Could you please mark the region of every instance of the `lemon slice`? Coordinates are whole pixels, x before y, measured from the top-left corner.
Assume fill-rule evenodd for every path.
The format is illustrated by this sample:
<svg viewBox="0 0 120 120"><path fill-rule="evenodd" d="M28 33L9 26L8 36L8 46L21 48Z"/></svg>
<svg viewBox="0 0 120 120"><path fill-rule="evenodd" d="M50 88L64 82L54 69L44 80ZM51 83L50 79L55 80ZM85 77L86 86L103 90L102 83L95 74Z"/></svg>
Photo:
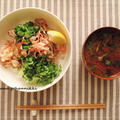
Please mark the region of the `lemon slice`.
<svg viewBox="0 0 120 120"><path fill-rule="evenodd" d="M64 35L60 32L53 30L48 30L47 32L49 36L49 41L50 39L53 43L58 44L62 44L66 43L66 39Z"/></svg>

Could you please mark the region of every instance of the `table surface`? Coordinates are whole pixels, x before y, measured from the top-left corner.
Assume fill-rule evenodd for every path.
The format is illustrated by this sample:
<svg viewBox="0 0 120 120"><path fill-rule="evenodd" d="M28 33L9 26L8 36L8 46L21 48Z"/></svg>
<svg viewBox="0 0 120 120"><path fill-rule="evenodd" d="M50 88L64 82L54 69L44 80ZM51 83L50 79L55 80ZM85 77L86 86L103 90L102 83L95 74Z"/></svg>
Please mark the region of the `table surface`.
<svg viewBox="0 0 120 120"><path fill-rule="evenodd" d="M87 119L96 120L120 120L119 112L120 113L120 79L112 80L104 80L98 79L90 75L82 63L81 58L81 50L82 44L87 36L93 31L98 28L105 26L111 26L120 27L120 0L0 0L0 16L1 18L9 12L14 10L18 8L31 7L43 8L49 10L60 18L66 25L69 31L72 38L72 44L73 48L72 55L72 61L70 66L67 72L61 80L57 84L50 88L41 92L31 93L17 92L19 91L12 90L2 82L0 80L0 88L9 88L4 90L0 89L0 116L1 120L24 120L57 120L78 120L82 119L83 120ZM40 111L36 117L32 117L30 111L17 111L14 109L16 105L30 105L33 98L38 100L40 105L47 104L72 104L105 103L107 108L104 110L68 110Z"/></svg>

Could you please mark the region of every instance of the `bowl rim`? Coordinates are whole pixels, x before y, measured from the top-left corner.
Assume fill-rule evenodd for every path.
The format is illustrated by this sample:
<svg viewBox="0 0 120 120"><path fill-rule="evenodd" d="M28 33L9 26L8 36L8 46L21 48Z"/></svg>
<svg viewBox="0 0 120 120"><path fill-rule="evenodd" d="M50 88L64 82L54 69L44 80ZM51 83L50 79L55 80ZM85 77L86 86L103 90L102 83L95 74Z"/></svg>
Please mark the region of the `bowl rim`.
<svg viewBox="0 0 120 120"><path fill-rule="evenodd" d="M92 72L90 68L89 70L89 68L86 61L84 53L85 52L85 48L86 42L87 42L89 37L92 35L94 35L92 34L99 30L108 28L109 30L109 28L114 29L115 29L120 32L120 29L116 27L110 26L104 26L106 27L101 27L97 29L92 31L87 37L84 42L82 46L82 61L85 67L91 75L92 75L100 79L107 80L111 80L116 79L120 77L120 72L115 74L116 75L113 75L109 77L103 77Z"/></svg>
<svg viewBox="0 0 120 120"><path fill-rule="evenodd" d="M46 85L41 88L37 87L39 88L36 90L32 90L34 89L30 90L24 89L26 90L22 89L17 89L18 91L25 92L39 92L49 88L56 84L57 82L61 80L64 75L67 71L70 65L72 56L72 38L69 31L68 30L68 29L65 24L58 16L51 12L45 9L36 7L25 7L23 8L17 8L14 10L9 12L5 15L1 17L0 22L3 20L9 15L18 11L30 9L41 10L39 11L45 12L57 19L63 26L66 31L66 32L68 36L70 47L70 52L69 59L68 59L66 67L56 79L56 80L51 83ZM3 82L10 87L14 89L13 87L7 84L7 83L6 81L5 83L3 79L5 78L0 77L1 81Z"/></svg>

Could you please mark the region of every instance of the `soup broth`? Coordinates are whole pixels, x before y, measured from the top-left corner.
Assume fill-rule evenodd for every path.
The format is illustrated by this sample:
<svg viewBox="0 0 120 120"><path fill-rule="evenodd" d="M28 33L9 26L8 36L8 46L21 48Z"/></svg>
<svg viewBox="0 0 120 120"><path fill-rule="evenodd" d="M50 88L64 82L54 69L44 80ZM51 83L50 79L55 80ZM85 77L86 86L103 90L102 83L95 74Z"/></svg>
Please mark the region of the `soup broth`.
<svg viewBox="0 0 120 120"><path fill-rule="evenodd" d="M103 77L108 77L120 72L120 31L118 29L110 27L106 27L108 28L102 28L96 31L88 37L88 39L85 45L85 49L84 54L85 54L85 58L88 68L89 69L94 73Z"/></svg>

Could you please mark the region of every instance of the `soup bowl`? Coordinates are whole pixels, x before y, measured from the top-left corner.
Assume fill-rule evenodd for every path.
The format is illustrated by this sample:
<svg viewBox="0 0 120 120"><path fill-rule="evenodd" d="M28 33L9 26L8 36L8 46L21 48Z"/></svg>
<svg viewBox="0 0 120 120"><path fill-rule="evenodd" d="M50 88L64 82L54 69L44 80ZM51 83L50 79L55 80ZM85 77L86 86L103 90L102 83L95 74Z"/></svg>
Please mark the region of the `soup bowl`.
<svg viewBox="0 0 120 120"><path fill-rule="evenodd" d="M84 64L86 69L94 76L101 79L107 80L111 80L120 77L120 30L118 28L112 27L102 27L92 32L87 38L84 43L82 47L82 60Z"/></svg>

